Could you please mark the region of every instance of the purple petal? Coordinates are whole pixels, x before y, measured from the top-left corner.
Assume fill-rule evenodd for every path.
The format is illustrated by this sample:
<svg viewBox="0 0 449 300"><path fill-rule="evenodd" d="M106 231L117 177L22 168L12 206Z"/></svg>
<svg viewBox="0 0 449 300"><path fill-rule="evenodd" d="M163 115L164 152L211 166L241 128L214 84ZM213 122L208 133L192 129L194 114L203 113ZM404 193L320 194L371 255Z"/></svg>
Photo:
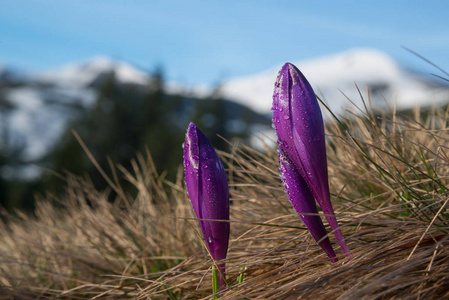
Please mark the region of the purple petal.
<svg viewBox="0 0 449 300"><path fill-rule="evenodd" d="M282 145L280 149L279 160L282 180L286 191L291 203L298 214L301 218L316 242L320 241L319 244L333 262L338 260L332 247L326 231L321 219L318 213L314 198L306 183L297 171L293 164L284 153Z"/></svg>
<svg viewBox="0 0 449 300"><path fill-rule="evenodd" d="M285 155L288 156L306 182L323 211L342 249L346 254L350 253L349 249L346 244L337 223L330 199L328 179L324 126L320 108L314 92L308 81L298 69L290 63L286 63L282 68L279 73L275 86L273 98L273 121L280 144L285 148Z"/></svg>
<svg viewBox="0 0 449 300"><path fill-rule="evenodd" d="M222 163L210 142L204 134L192 123L190 123L187 130L184 146L184 168L186 181L186 185L193 208L198 219L222 220L229 221L229 192L227 178ZM209 251L214 260L220 260L225 259L227 253L230 229L229 222L209 221L199 220L200 225ZM222 273L226 272L223 263L220 267Z"/></svg>

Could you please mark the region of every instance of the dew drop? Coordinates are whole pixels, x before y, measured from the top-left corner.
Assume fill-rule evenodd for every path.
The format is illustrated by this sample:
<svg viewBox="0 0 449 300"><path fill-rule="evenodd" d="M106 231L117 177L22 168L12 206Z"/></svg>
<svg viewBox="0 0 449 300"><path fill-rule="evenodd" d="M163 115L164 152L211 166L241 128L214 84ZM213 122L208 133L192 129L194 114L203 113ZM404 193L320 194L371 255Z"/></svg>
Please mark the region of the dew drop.
<svg viewBox="0 0 449 300"><path fill-rule="evenodd" d="M192 158L196 160L199 160L199 156L198 155L194 155Z"/></svg>
<svg viewBox="0 0 449 300"><path fill-rule="evenodd" d="M210 236L208 239L209 243L212 243L212 238Z"/></svg>
<svg viewBox="0 0 449 300"><path fill-rule="evenodd" d="M182 147L184 150L185 146L185 143L182 143Z"/></svg>
<svg viewBox="0 0 449 300"><path fill-rule="evenodd" d="M288 120L290 118L289 115L285 115L284 118L284 119Z"/></svg>
<svg viewBox="0 0 449 300"><path fill-rule="evenodd" d="M190 165L190 161L189 160L185 160L184 162L186 167L188 167Z"/></svg>

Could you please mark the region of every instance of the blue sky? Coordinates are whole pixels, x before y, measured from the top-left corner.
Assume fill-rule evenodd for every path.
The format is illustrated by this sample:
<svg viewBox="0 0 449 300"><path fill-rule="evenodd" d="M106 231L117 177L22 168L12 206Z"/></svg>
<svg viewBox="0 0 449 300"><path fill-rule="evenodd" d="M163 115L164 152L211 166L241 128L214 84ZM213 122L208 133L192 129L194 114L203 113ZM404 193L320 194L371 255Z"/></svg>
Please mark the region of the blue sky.
<svg viewBox="0 0 449 300"><path fill-rule="evenodd" d="M404 65L429 73L438 71L400 47L406 46L426 57L445 69L449 71L449 1L289 1L266 1L262 0L236 1L203 1L85 0L30 0L26 1L10 0L0 0L0 64L12 66L31 71L46 69L98 55L106 55L129 62L150 72L161 65L167 79L193 84L204 83L214 84L224 79L252 74L288 61L297 61L334 53L357 47L375 48L385 52Z"/></svg>

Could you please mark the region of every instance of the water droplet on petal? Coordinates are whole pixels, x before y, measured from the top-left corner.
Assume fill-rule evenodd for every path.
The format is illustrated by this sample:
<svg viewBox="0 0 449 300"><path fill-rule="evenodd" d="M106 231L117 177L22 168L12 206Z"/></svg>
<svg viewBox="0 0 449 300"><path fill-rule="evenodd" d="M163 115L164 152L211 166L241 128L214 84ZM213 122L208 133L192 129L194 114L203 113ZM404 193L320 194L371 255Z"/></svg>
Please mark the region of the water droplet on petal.
<svg viewBox="0 0 449 300"><path fill-rule="evenodd" d="M208 239L209 243L212 243L212 238L210 236Z"/></svg>
<svg viewBox="0 0 449 300"><path fill-rule="evenodd" d="M192 158L196 160L199 160L199 156L198 155L194 155Z"/></svg>

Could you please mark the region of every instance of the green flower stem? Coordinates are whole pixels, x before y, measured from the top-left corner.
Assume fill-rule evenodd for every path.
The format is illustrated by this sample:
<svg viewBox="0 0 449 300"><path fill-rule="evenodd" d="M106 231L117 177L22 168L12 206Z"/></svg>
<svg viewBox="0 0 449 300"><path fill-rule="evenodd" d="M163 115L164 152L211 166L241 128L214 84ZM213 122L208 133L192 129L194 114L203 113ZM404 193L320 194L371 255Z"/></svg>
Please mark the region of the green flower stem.
<svg viewBox="0 0 449 300"><path fill-rule="evenodd" d="M219 272L216 265L214 263L212 273L212 288L214 295L219 289ZM214 296L213 300L218 299L218 296Z"/></svg>

